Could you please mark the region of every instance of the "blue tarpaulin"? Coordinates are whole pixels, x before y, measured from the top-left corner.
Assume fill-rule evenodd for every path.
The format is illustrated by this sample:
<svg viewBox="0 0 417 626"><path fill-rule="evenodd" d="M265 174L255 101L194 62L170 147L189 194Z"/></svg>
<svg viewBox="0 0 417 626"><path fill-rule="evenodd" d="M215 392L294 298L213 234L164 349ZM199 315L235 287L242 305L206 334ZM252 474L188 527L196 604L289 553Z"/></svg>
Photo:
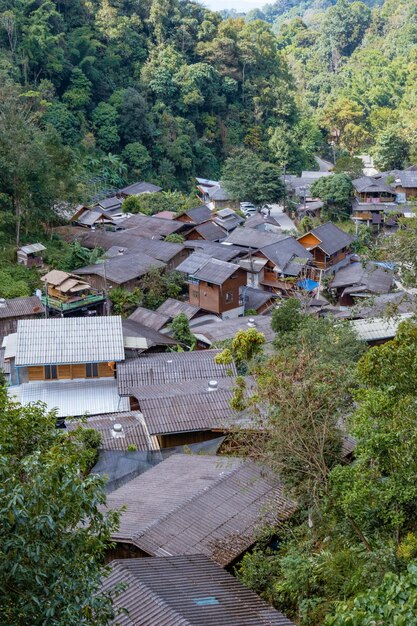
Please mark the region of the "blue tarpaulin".
<svg viewBox="0 0 417 626"><path fill-rule="evenodd" d="M319 285L319 283L310 279L304 279L299 281L298 280L297 284L300 288L310 292L317 288Z"/></svg>

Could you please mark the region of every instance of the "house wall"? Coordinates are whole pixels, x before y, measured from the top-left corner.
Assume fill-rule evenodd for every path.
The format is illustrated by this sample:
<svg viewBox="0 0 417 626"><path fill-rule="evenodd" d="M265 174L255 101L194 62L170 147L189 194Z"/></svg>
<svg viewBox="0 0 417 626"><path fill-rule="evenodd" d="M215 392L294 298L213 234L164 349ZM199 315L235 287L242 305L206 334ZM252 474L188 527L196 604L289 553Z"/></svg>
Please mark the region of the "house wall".
<svg viewBox="0 0 417 626"><path fill-rule="evenodd" d="M190 304L197 306L207 311L219 314L238 308L240 305L239 291L242 286L246 285L247 278L244 270L239 269L232 277L225 281L221 286L212 284L205 281L201 281L197 284L189 283L189 296Z"/></svg>
<svg viewBox="0 0 417 626"><path fill-rule="evenodd" d="M19 320L28 319L34 319L38 318L42 315L39 312L39 314L10 318L6 318L0 319L0 336L6 336L15 333L17 330L17 325Z"/></svg>
<svg viewBox="0 0 417 626"><path fill-rule="evenodd" d="M320 240L312 234L308 233L298 239L298 241L301 245L307 249L316 246L320 243Z"/></svg>
<svg viewBox="0 0 417 626"><path fill-rule="evenodd" d="M201 234L196 231L193 231L186 235L186 240L204 240L204 239Z"/></svg>
<svg viewBox="0 0 417 626"><path fill-rule="evenodd" d="M67 380L83 378L94 378L92 377L87 377L86 364L65 364L57 366L57 380ZM42 366L34 366L26 368L27 370L27 376L29 381L40 381L51 380L46 378L45 366L41 365ZM98 378L107 377L114 377L114 363L98 363Z"/></svg>
<svg viewBox="0 0 417 626"><path fill-rule="evenodd" d="M396 193L405 193L407 199L417 197L417 188L410 188L396 187Z"/></svg>
<svg viewBox="0 0 417 626"><path fill-rule="evenodd" d="M169 261L168 260L166 268L168 271L174 269L187 258L192 251L185 248L182 250Z"/></svg>
<svg viewBox="0 0 417 626"><path fill-rule="evenodd" d="M224 432L214 432L210 430L205 431L198 431L179 433L166 434L157 436L160 448L168 448L206 441L222 436Z"/></svg>
<svg viewBox="0 0 417 626"><path fill-rule="evenodd" d="M215 209L221 209L225 208L238 209L240 208L240 204L239 201L232 200L228 199L230 200L212 200L212 203Z"/></svg>

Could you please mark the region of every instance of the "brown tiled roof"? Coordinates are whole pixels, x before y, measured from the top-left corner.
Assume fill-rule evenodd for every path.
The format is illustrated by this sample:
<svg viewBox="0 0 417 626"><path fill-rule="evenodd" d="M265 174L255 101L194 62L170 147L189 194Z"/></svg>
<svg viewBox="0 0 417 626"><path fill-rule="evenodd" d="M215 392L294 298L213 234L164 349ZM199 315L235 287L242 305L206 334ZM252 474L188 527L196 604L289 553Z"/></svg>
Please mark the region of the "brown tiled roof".
<svg viewBox="0 0 417 626"><path fill-rule="evenodd" d="M136 359L129 359L117 365L117 375L118 387L120 395L130 395L131 389L143 385L183 382L199 378L209 380L236 374L236 369L234 365L217 365L214 360L215 355L219 353L219 350L205 350L205 351L152 354L146 354Z"/></svg>
<svg viewBox="0 0 417 626"><path fill-rule="evenodd" d="M65 424L68 430L72 431L79 427L94 429L100 433L102 437L100 448L106 450L125 450L132 445L136 446L138 451L145 451L159 449L155 439L150 437L143 419L140 413L134 412L122 412L124 413L103 414L90 417L84 422L80 420L66 420ZM117 432L113 429L115 424L121 424L122 430Z"/></svg>
<svg viewBox="0 0 417 626"><path fill-rule="evenodd" d="M295 626L287 618L270 606L230 574L202 555L117 560L112 562L110 574L103 582L103 591L111 593L116 586L122 586L122 591L115 594L114 608L127 611L117 616L114 623L124 626Z"/></svg>
<svg viewBox="0 0 417 626"><path fill-rule="evenodd" d="M32 296L28 297L22 297L5 300L2 306L0 306L0 319L16 318L40 314L44 313L44 308L41 302L37 296Z"/></svg>
<svg viewBox="0 0 417 626"><path fill-rule="evenodd" d="M126 505L128 509L122 515L119 529L113 532L112 539L135 545L146 553L154 556L169 555L204 554L225 567L253 544L263 523L273 524L288 518L295 507L283 494L281 484L277 477L253 463L236 458L175 454L143 474L136 477L107 496L107 505L110 509Z"/></svg>

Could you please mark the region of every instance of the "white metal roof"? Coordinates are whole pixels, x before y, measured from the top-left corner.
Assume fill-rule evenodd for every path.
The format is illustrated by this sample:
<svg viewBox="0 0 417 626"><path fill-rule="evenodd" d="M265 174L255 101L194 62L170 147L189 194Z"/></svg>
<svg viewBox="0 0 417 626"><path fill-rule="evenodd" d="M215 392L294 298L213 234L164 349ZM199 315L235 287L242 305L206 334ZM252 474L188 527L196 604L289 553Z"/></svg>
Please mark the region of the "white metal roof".
<svg viewBox="0 0 417 626"><path fill-rule="evenodd" d="M20 248L19 251L21 251L25 253L25 254L29 254L46 250L45 246L43 244L39 243L34 243L36 244L27 245Z"/></svg>
<svg viewBox="0 0 417 626"><path fill-rule="evenodd" d="M34 382L26 383L20 386L20 401L23 405L33 402L40 401L45 403L48 410L57 409L57 417L75 417L87 414L93 415L115 413L129 410L129 398L120 397L117 391L117 382L113 379L94 379L96 380Z"/></svg>
<svg viewBox="0 0 417 626"><path fill-rule="evenodd" d="M353 328L356 332L360 340L367 341L374 341L393 338L396 334L400 323L412 317L413 313L406 313L390 318L378 318L354 320L350 322Z"/></svg>
<svg viewBox="0 0 417 626"><path fill-rule="evenodd" d="M122 325L120 316L111 316L107 317L90 317L20 320L17 327L16 366L31 366L49 364L67 364L101 362L118 362L124 360L124 349Z"/></svg>

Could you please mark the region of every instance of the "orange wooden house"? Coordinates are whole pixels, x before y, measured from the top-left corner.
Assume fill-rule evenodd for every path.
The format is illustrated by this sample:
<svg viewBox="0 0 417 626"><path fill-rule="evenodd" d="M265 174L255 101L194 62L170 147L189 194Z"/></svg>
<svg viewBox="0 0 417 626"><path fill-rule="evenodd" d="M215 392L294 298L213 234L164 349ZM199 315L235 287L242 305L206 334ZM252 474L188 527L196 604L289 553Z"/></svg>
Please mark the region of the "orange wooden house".
<svg viewBox="0 0 417 626"><path fill-rule="evenodd" d="M331 222L327 222L299 237L298 242L313 255L313 259L310 263L315 268L326 271L333 271L338 268L349 262L352 251L353 238L348 234L336 226Z"/></svg>

